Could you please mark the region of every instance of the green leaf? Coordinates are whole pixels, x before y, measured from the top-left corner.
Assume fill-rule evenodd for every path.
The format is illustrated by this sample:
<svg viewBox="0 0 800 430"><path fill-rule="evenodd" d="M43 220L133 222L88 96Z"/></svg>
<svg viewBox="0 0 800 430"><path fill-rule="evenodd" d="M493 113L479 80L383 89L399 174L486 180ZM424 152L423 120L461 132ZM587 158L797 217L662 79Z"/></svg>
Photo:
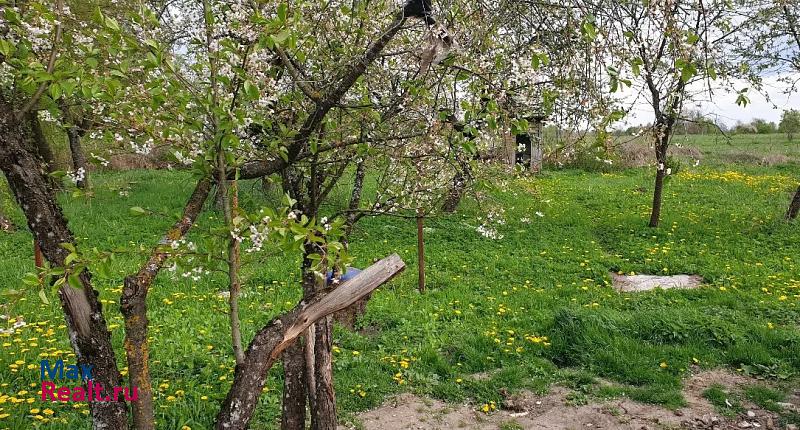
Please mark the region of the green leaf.
<svg viewBox="0 0 800 430"><path fill-rule="evenodd" d="M143 208L137 206L129 208L129 213L134 216L141 216L145 215L149 212Z"/></svg>
<svg viewBox="0 0 800 430"><path fill-rule="evenodd" d="M681 80L684 82L688 82L691 78L695 76L696 72L696 67L691 63L685 63L681 69Z"/></svg>
<svg viewBox="0 0 800 430"><path fill-rule="evenodd" d="M116 32L120 32L120 28L119 25L115 19L111 17L105 17L105 25L110 29Z"/></svg>
<svg viewBox="0 0 800 430"><path fill-rule="evenodd" d="M11 57L14 51L14 45L9 42L5 40L0 39L0 54L1 54L6 57Z"/></svg>
<svg viewBox="0 0 800 430"><path fill-rule="evenodd" d="M632 60L630 64L632 69L633 74L637 77L640 75L641 71L641 67L640 66L644 63L641 59L637 57Z"/></svg>
<svg viewBox="0 0 800 430"><path fill-rule="evenodd" d="M286 29L276 34L271 36L272 40L278 45L282 45L288 38L290 34L289 30L287 29Z"/></svg>
<svg viewBox="0 0 800 430"><path fill-rule="evenodd" d="M258 88L258 87L248 80L247 79L244 83L244 87L245 93L249 99L253 100L257 100L260 96L260 92Z"/></svg>
<svg viewBox="0 0 800 430"><path fill-rule="evenodd" d="M25 285L30 286L36 286L40 285L40 280L36 273L28 272L23 275L22 279L22 283Z"/></svg>
<svg viewBox="0 0 800 430"><path fill-rule="evenodd" d="M286 21L287 15L287 5L286 3L282 3L278 6L277 13L278 17L281 22L282 23Z"/></svg>
<svg viewBox="0 0 800 430"><path fill-rule="evenodd" d="M718 76L715 68L713 64L712 64L707 67L707 72L709 76L712 80L716 80Z"/></svg>
<svg viewBox="0 0 800 430"><path fill-rule="evenodd" d="M77 252L75 247L72 243L66 242L62 243L59 245L64 249L70 251L71 253L75 253Z"/></svg>
<svg viewBox="0 0 800 430"><path fill-rule="evenodd" d="M79 277L78 273L71 273L67 278L67 283L72 287L78 289L82 289L83 287Z"/></svg>
<svg viewBox="0 0 800 430"><path fill-rule="evenodd" d="M737 98L736 103L736 104L740 106L745 107L749 104L749 99L744 93L740 93Z"/></svg>
<svg viewBox="0 0 800 430"><path fill-rule="evenodd" d="M157 41L153 39L148 39L143 43L149 47L157 51L159 50L159 46Z"/></svg>
<svg viewBox="0 0 800 430"><path fill-rule="evenodd" d="M49 305L50 303L45 293L45 291L44 289L40 289L38 293L38 295L40 299L44 304L48 304Z"/></svg>
<svg viewBox="0 0 800 430"><path fill-rule="evenodd" d="M72 251L65 259L64 264L65 266L69 266L72 262L76 260L78 257L77 253L73 252Z"/></svg>
<svg viewBox="0 0 800 430"><path fill-rule="evenodd" d="M0 297L20 297L24 296L24 292L20 290L19 290L9 289L11 290L0 291Z"/></svg>
<svg viewBox="0 0 800 430"><path fill-rule="evenodd" d="M582 26L582 32L586 37L587 39L591 41L595 39L596 37L596 27L591 22L587 21L585 21Z"/></svg>
<svg viewBox="0 0 800 430"><path fill-rule="evenodd" d="M67 97L72 96L77 85L76 81L71 80L69 81L64 81L60 83L61 88L62 92L62 96Z"/></svg>
<svg viewBox="0 0 800 430"><path fill-rule="evenodd" d="M48 92L51 98L55 101L59 99L61 97L62 93L62 89L58 82L54 82L48 87Z"/></svg>

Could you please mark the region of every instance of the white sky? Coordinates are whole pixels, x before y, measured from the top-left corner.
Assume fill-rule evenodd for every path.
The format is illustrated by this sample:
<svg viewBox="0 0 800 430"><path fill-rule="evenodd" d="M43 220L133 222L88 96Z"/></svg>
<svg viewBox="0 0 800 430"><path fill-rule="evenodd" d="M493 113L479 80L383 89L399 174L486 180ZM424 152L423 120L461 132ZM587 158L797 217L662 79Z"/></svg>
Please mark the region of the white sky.
<svg viewBox="0 0 800 430"><path fill-rule="evenodd" d="M736 102L737 96L736 91L749 86L746 82L735 82L729 85L727 90L721 87L716 89L710 99L708 95L703 95L704 102L685 102L684 109L697 109L704 113L711 119L717 118L722 122L730 126L734 125L739 121L746 123L757 117L778 124L784 109L800 109L800 95L796 92L790 95L784 94L787 85L778 82L777 77L766 77L764 81L764 91L769 95L770 101L751 87L747 94L751 102L745 107L738 106ZM651 123L653 116L651 106L644 97L637 97L638 91L634 88L623 90L621 104L626 107L634 105L626 119L617 124L617 128ZM800 78L800 73L795 77Z"/></svg>

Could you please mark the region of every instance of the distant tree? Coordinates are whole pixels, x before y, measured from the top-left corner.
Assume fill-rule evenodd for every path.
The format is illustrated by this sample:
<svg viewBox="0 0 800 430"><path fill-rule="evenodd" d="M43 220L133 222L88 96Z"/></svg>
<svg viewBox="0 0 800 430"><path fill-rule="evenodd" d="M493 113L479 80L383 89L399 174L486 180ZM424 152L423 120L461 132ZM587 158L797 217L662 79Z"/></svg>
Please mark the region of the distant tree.
<svg viewBox="0 0 800 430"><path fill-rule="evenodd" d="M777 132L777 127L774 122L769 122L763 119L756 118L751 121L751 124L758 134L768 134Z"/></svg>
<svg viewBox="0 0 800 430"><path fill-rule="evenodd" d="M687 109L682 112L675 126L676 132L681 132L684 134L700 134L713 133L716 127L713 121L705 116L701 111L694 109Z"/></svg>
<svg viewBox="0 0 800 430"><path fill-rule="evenodd" d="M730 23L736 19L737 11L731 3L723 1L677 0L665 2L623 2L600 0L589 0L590 9L597 11L594 22L583 23L584 31L591 37L601 33L597 45L608 49L605 54L611 92L615 92L622 86L630 87L649 103L652 110L652 123L648 133L654 149L656 169L649 227L659 226L665 177L671 172L667 155L673 133L680 130L675 127L683 115L685 103L711 92L711 81L718 79L725 81L731 77L729 71L737 68L724 53L731 37ZM736 103L742 105L748 102L742 90Z"/></svg>
<svg viewBox="0 0 800 430"><path fill-rule="evenodd" d="M734 133L739 134L755 134L757 131L754 126L750 123L744 123L738 120L733 129Z"/></svg>
<svg viewBox="0 0 800 430"><path fill-rule="evenodd" d="M784 111L780 123L779 127L780 131L787 134L788 140L792 141L795 133L800 132L800 111L792 109Z"/></svg>

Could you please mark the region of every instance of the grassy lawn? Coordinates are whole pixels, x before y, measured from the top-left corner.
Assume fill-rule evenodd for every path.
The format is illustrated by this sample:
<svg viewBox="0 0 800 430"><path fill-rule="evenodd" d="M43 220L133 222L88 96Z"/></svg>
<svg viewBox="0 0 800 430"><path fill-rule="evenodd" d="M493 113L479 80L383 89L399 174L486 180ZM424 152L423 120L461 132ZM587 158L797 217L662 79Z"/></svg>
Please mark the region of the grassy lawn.
<svg viewBox="0 0 800 430"><path fill-rule="evenodd" d="M416 292L416 242L414 221L391 218L364 219L351 240L357 266L366 266L373 260L397 251L407 263L408 271L374 295L358 334L336 328L334 369L338 403L344 420L354 413L380 404L392 393L408 390L451 401L471 400L478 409L485 403L501 402L500 388L543 390L556 381L576 388L576 401L597 376L616 382L619 388L604 388L603 396L621 396L674 408L682 405L681 380L693 368L725 367L773 381L797 378L800 366L800 224L787 224L781 219L800 174L800 167L686 167L667 182L662 228L646 228L652 189L652 170L633 169L604 174L568 170L545 173L535 179L513 179L483 192L504 208L508 223L500 227L501 240L484 239L476 230L479 204L467 200L458 214L427 220L428 293ZM230 348L226 299L217 294L226 287L224 274L213 274L197 282L164 273L158 279L149 297L152 342L151 365L159 429L208 428L232 380L234 359ZM38 399L39 359L61 357L74 362L55 295L44 305L35 291L25 291L21 298L1 297L12 320L20 316L29 324L13 334L0 336L0 428L89 428L86 405L44 404ZM95 175L97 194L93 199L61 199L81 247L149 249L173 220L167 216L131 217L127 208L139 205L168 215L179 211L192 186L192 178L181 172L141 171ZM268 252L256 258L248 255L241 314L246 338L276 314L293 306L299 298L299 257ZM707 284L698 290L618 294L609 287L609 270L653 274L699 273ZM24 230L0 236L0 292L23 288L19 278L33 268L30 233ZM142 262L142 255L120 254L113 266L116 279L96 280L123 368L121 317L117 307L123 276ZM274 428L280 411L281 371L274 367L252 428ZM274 196L261 196L256 185L243 184L243 205L251 208L270 203ZM207 229L217 224L214 211L206 211L197 228ZM753 391L752 396L775 402L773 394ZM334 193L343 205L348 190L344 187Z"/></svg>
<svg viewBox="0 0 800 430"><path fill-rule="evenodd" d="M703 156L703 164L709 164L720 165L729 163L740 164L748 164L759 163L771 165L782 164L789 162L800 163L800 137L795 137L793 141L789 141L785 133L778 133L774 134L731 134L727 138L721 134L711 135L678 135L673 138L674 144L697 148Z"/></svg>

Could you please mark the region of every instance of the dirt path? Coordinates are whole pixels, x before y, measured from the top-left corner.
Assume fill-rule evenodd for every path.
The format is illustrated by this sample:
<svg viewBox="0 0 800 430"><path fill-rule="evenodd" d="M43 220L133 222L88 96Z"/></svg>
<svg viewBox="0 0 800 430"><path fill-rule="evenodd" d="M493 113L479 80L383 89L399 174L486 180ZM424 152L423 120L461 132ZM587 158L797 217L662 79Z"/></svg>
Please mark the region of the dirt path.
<svg viewBox="0 0 800 430"><path fill-rule="evenodd" d="M475 405L451 405L440 401L420 398L412 394L402 394L376 409L358 415L358 419L365 430L395 430L406 429L423 430L454 429L507 430L530 429L552 430L561 429L620 429L624 430L663 429L697 429L720 430L748 428L757 429L776 429L779 421L774 413L760 409L753 404L745 404L746 413L734 418L723 418L701 394L714 384L733 389L757 382L725 371L710 371L696 374L686 381L684 393L688 406L674 412L657 406L641 404L624 398L579 406L568 406L566 400L569 390L562 387L553 387L548 394L540 396L530 392L522 392L507 399L502 410L489 414L477 411ZM800 405L796 394L792 398L794 409Z"/></svg>

